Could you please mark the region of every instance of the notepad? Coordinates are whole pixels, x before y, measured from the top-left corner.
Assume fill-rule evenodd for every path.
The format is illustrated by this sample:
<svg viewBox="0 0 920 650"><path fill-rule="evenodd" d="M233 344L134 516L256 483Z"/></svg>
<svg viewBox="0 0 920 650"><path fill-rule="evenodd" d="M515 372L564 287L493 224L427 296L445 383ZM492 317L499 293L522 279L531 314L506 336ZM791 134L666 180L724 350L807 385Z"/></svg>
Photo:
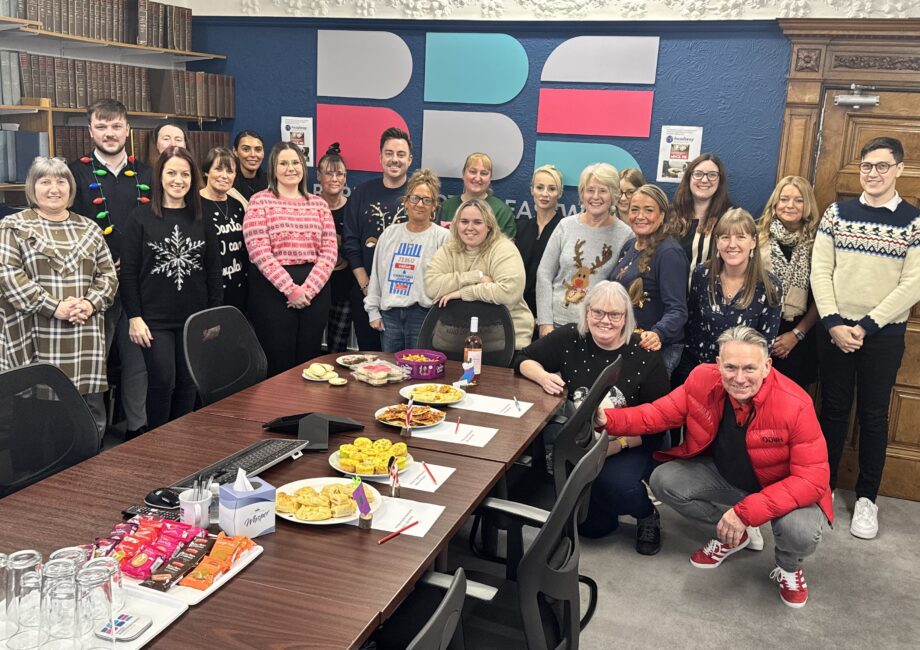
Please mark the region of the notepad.
<svg viewBox="0 0 920 650"><path fill-rule="evenodd" d="M525 414L533 405L533 403L520 401L516 404L514 400L476 394L467 393L466 397L461 401L450 406L454 408L512 417L519 418Z"/></svg>

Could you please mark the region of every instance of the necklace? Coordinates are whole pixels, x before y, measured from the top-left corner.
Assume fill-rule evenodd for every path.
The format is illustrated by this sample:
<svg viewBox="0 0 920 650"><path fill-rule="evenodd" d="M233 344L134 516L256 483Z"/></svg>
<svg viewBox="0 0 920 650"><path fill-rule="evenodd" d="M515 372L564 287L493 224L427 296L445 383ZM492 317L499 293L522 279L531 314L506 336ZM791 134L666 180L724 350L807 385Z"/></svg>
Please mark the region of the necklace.
<svg viewBox="0 0 920 650"><path fill-rule="evenodd" d="M100 223L104 235L109 236L114 230L114 226L102 184L102 178L111 173L107 168L98 166L96 155L80 157L80 161L85 164L91 165L94 179L88 186L89 190L98 191L99 196L92 200L92 204L101 210L94 216ZM150 202L150 198L142 193L151 191L149 185L139 182L135 164L135 156L132 154L127 157L127 169L122 171L123 175L134 180L137 192L137 203L146 204ZM113 175L117 178L117 174Z"/></svg>
<svg viewBox="0 0 920 650"><path fill-rule="evenodd" d="M720 276L720 284L726 304L730 304L733 300L744 288L744 282L743 277L738 286L732 292L727 289L728 284L724 278ZM733 285L734 281L732 281Z"/></svg>

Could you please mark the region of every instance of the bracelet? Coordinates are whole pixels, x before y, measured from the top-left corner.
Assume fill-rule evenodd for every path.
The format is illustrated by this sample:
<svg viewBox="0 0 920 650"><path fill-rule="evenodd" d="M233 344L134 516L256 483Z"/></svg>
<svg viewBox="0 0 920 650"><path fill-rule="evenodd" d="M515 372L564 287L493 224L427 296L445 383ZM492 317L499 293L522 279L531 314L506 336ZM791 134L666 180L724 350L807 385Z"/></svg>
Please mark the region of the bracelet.
<svg viewBox="0 0 920 650"><path fill-rule="evenodd" d="M803 341L805 337L805 333L804 333L800 330L798 328L794 328L793 327L792 332L799 342Z"/></svg>
<svg viewBox="0 0 920 650"><path fill-rule="evenodd" d="M626 449L630 447L629 446L627 438L622 436L617 438L618 441L621 446L622 449Z"/></svg>

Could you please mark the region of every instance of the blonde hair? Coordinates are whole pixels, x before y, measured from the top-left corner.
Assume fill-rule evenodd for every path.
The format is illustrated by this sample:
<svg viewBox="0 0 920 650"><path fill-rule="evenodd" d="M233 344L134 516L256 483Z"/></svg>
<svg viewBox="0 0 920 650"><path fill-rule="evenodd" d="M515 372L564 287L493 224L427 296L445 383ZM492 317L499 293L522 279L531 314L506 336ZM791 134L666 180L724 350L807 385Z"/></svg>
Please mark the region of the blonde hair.
<svg viewBox="0 0 920 650"><path fill-rule="evenodd" d="M725 213L716 224L711 235L715 246L721 236L740 233L746 234L755 240L751 258L746 269L743 287L738 297L740 301L737 305L742 309L746 309L751 305L758 283L763 285L767 301L770 306L776 306L779 302L779 292L764 268L759 246L757 228L752 216L743 208L732 208ZM717 251L707 263L710 269L708 292L710 305L717 305L716 284L725 265Z"/></svg>
<svg viewBox="0 0 920 650"><path fill-rule="evenodd" d="M40 179L49 176L57 178L63 178L69 182L69 192L67 204L68 209L72 206L76 192L76 183L73 175L63 158L40 157L34 159L27 174L24 191L31 207L38 207L35 192L35 186Z"/></svg>
<svg viewBox="0 0 920 650"><path fill-rule="evenodd" d="M617 169L608 163L595 163L584 168L580 176L578 187L578 192L580 199L583 195L586 187L590 182L593 179L608 188L612 198L611 206L610 210L611 214L615 214L615 207L620 195L619 181L620 179Z"/></svg>
<svg viewBox="0 0 920 650"><path fill-rule="evenodd" d="M463 173L472 165L478 163L488 168L491 175L493 168L493 162L491 158L488 154L481 152L475 152L470 154L466 159L463 168Z"/></svg>
<svg viewBox="0 0 920 650"><path fill-rule="evenodd" d="M770 226L776 216L775 207L779 200L781 193L787 186L791 185L799 191L804 201L802 221L802 228L799 241L809 246L813 243L821 217L812 186L806 179L798 176L785 176L777 183L764 208L758 227L759 234L761 243L769 241Z"/></svg>
<svg viewBox="0 0 920 650"><path fill-rule="evenodd" d="M537 173L545 173L551 176L558 187L558 192L560 199L564 192L563 174L553 165L547 164L539 167L534 170L531 181L531 187L534 185Z"/></svg>
<svg viewBox="0 0 920 650"><path fill-rule="evenodd" d="M670 206L666 194L656 185L646 184L637 188L633 195L633 199L638 195L648 196L656 203L662 215L662 221L658 229L648 237L645 246L638 257L637 271L638 275L628 288L629 296L633 304L638 306L644 297L645 293L642 275L648 271L651 265L651 261L657 248L669 236Z"/></svg>
<svg viewBox="0 0 920 650"><path fill-rule="evenodd" d="M406 191L403 199L404 203L417 187L423 185L428 188L434 201L434 210L438 209L441 183L439 177L430 169L417 169L411 176L406 184Z"/></svg>
<svg viewBox="0 0 920 650"><path fill-rule="evenodd" d="M465 208L472 207L476 208L481 214L489 231L480 247L480 251L486 251L500 238L505 236L500 230L494 213L486 201L477 198L473 198L462 202L451 217L450 238L447 244L454 252L462 252L466 248L459 235L458 217Z"/></svg>

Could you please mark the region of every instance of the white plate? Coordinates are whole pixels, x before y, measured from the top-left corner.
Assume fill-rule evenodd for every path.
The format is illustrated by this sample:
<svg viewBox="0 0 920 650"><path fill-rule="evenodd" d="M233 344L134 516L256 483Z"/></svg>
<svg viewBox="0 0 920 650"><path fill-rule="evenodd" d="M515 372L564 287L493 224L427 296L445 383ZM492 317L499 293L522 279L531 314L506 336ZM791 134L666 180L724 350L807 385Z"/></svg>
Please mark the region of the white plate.
<svg viewBox="0 0 920 650"><path fill-rule="evenodd" d="M138 650L150 642L184 613L190 605L166 594L151 589L125 584L125 611L137 615L148 616L152 621L151 626L134 641L117 641L118 650Z"/></svg>
<svg viewBox="0 0 920 650"><path fill-rule="evenodd" d="M336 363L347 368L352 369L356 366L366 362L376 361L379 360L379 356L372 354L349 354L341 356L336 359ZM352 364L347 364L343 361L351 357L361 357L361 359Z"/></svg>
<svg viewBox="0 0 920 650"><path fill-rule="evenodd" d="M302 378L309 381L320 382L327 382L328 379L321 378L317 378L311 375L307 374L306 369L302 370ZM337 372L335 376L339 376ZM329 372L334 372L333 370Z"/></svg>
<svg viewBox="0 0 920 650"><path fill-rule="evenodd" d="M302 487L310 486L318 492L327 485L335 483L349 485L353 483L352 479L329 477L303 479L289 483L277 488L275 492L283 492L292 494ZM297 519L292 513L281 513L276 511L276 516L294 523L312 525L330 525L346 523L356 520L358 516L357 509L353 515L318 521L305 521ZM382 504L381 494L371 485L363 483L370 492L374 495L375 499L371 504L371 513L376 512Z"/></svg>
<svg viewBox="0 0 920 650"><path fill-rule="evenodd" d="M374 413L375 420L381 424L398 428L402 428L403 424L397 424L383 421L378 419L380 415L388 409L399 405L391 405L379 409ZM442 423L446 417L446 413L437 409L431 409L441 414L442 418L437 422L427 425L413 425L412 429L422 429L434 427Z"/></svg>
<svg viewBox="0 0 920 650"><path fill-rule="evenodd" d="M379 478L386 477L388 474L359 474L355 472L350 472L346 470L339 465L339 451L334 451L329 457L329 463L335 470L350 476L358 476L362 478ZM398 471L401 474L406 471L414 461L414 460L410 452L406 457L406 462L403 468Z"/></svg>
<svg viewBox="0 0 920 650"><path fill-rule="evenodd" d="M414 399L415 403L430 405L434 405L445 406L458 403L466 397L466 392L463 390L458 388L452 387L453 388L461 393L461 398L450 401L443 401L433 402L423 401L412 397L412 391L417 388L423 386L438 386L447 385L447 384L427 382L429 383L412 384L402 387L398 393L405 399Z"/></svg>

